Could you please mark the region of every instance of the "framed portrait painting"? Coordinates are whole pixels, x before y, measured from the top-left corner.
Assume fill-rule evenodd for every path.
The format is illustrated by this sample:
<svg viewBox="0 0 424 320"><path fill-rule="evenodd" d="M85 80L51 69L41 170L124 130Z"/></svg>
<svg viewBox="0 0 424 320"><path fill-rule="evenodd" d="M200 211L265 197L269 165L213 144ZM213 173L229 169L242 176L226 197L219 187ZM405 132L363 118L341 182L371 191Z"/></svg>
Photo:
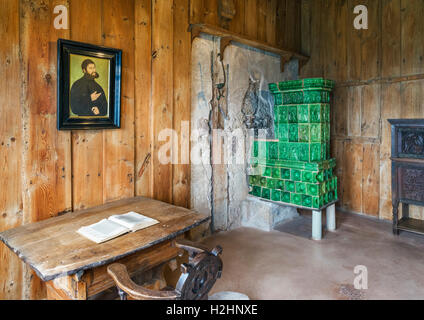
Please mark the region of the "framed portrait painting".
<svg viewBox="0 0 424 320"><path fill-rule="evenodd" d="M61 39L58 39L58 77L57 126L59 130L97 129L120 128L121 63L122 50L98 46Z"/></svg>

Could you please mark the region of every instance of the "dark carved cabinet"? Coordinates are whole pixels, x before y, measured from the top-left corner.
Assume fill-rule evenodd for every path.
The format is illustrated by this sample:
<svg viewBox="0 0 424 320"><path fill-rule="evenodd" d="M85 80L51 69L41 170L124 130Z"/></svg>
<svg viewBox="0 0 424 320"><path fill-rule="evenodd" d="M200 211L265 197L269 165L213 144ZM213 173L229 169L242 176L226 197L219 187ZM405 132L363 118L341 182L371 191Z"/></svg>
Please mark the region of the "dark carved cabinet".
<svg viewBox="0 0 424 320"><path fill-rule="evenodd" d="M424 235L424 221L415 219L409 217L409 204L415 205L424 206L424 119L390 119L392 139L391 155L392 165L392 193L393 215L393 230L394 234L399 234L399 230L417 233ZM399 204L402 203L402 217L399 217Z"/></svg>

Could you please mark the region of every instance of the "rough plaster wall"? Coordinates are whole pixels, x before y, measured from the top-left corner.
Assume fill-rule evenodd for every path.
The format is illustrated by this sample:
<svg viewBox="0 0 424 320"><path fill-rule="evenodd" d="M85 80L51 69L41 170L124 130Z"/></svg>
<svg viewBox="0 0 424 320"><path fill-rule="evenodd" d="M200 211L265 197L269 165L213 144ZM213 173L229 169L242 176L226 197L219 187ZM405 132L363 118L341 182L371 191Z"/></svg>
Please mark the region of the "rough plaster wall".
<svg viewBox="0 0 424 320"><path fill-rule="evenodd" d="M273 102L268 93L268 83L277 81L297 79L297 61L292 61L285 66L285 72L281 74L280 58L276 55L242 45L236 44L228 46L224 55L224 65L227 72L228 87L227 102L228 111L224 126L227 137L239 135L243 138L237 140L238 144L228 138L224 140L223 153L229 154L240 151L244 152L242 161L230 163L212 170L211 161L211 142L208 123L210 118L212 91L211 68L212 63L215 71L219 70L218 82L223 82L224 77L218 57L219 49L219 39L205 35L194 40L192 50L192 111L191 115L192 127L192 161L195 160L191 167L191 203L193 208L200 212L213 215L213 225L215 229L226 230L240 227L241 203L248 196L247 165L250 152L250 140L245 138L254 133L246 128L245 119L242 110L250 80L258 82L257 101L249 101L257 104L262 108L267 108L272 112ZM273 128L269 130L273 133Z"/></svg>

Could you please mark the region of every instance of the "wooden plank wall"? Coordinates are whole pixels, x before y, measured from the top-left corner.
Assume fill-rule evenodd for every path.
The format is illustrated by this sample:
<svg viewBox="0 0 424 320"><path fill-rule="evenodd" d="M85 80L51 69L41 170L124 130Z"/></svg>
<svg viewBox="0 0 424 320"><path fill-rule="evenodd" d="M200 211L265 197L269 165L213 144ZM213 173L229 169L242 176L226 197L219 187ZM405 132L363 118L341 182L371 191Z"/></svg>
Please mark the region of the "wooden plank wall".
<svg viewBox="0 0 424 320"><path fill-rule="evenodd" d="M179 165L161 164L156 153L165 142L158 139L161 129L174 128L179 138L189 136L190 104L191 37L187 31L190 22L204 22L219 25L217 0L7 0L0 10L0 35L3 43L0 49L0 98L3 107L0 128L0 180L5 190L0 197L0 231L74 210L87 208L117 199L143 195L186 207L190 206L190 188L189 145L179 145ZM122 92L122 128L118 130L56 131L56 40L62 38L123 49ZM300 18L294 27L290 26L300 15L300 3L295 0L234 0L236 4L236 17L229 23L228 28L241 34L247 34L270 43L284 45L290 48L300 48ZM0 244L0 299L34 299L45 297L45 287L32 271L25 267L9 249ZM57 30L52 24L56 16L53 12L55 5L66 5L69 15L69 28Z"/></svg>
<svg viewBox="0 0 424 320"><path fill-rule="evenodd" d="M391 142L390 127L386 119L393 118L424 118L424 43L421 38L424 31L424 0L301 0L301 44L303 53L310 55L311 59L302 70L301 77L325 77L336 80L336 89L334 93L332 128L332 153L337 159L337 173L340 179L339 196L341 200L339 204L345 210L361 213L385 219L391 219L391 205L390 146ZM368 9L368 30L357 30L353 27L354 7L359 4L366 5ZM414 206L411 212L413 216L424 219L424 210Z"/></svg>
<svg viewBox="0 0 424 320"><path fill-rule="evenodd" d="M205 23L225 28L233 32L266 42L272 45L294 50L300 50L301 45L300 40L300 12L301 2L297 0L233 0L236 10L235 16L227 26L220 20L218 9L220 0L191 0L191 6L190 19L191 23Z"/></svg>

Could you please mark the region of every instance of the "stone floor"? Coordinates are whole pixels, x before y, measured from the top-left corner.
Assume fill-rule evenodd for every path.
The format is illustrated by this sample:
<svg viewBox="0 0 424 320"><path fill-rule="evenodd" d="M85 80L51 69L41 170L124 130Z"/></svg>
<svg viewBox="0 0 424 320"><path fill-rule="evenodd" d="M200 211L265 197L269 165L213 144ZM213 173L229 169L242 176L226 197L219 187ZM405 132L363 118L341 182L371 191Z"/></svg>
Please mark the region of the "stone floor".
<svg viewBox="0 0 424 320"><path fill-rule="evenodd" d="M323 232L323 241L309 241L311 217L304 214L285 225L279 226L280 231L265 232L249 228L243 228L216 234L202 241L209 246L220 244L223 248L222 258L224 265L222 278L218 280L210 294L221 291L236 291L246 294L252 299L424 299L424 237L402 232L398 238L392 234L390 223L352 214L337 212L337 231L333 233ZM358 265L366 266L368 271L368 290L356 290L353 285L355 276L354 269Z"/></svg>

